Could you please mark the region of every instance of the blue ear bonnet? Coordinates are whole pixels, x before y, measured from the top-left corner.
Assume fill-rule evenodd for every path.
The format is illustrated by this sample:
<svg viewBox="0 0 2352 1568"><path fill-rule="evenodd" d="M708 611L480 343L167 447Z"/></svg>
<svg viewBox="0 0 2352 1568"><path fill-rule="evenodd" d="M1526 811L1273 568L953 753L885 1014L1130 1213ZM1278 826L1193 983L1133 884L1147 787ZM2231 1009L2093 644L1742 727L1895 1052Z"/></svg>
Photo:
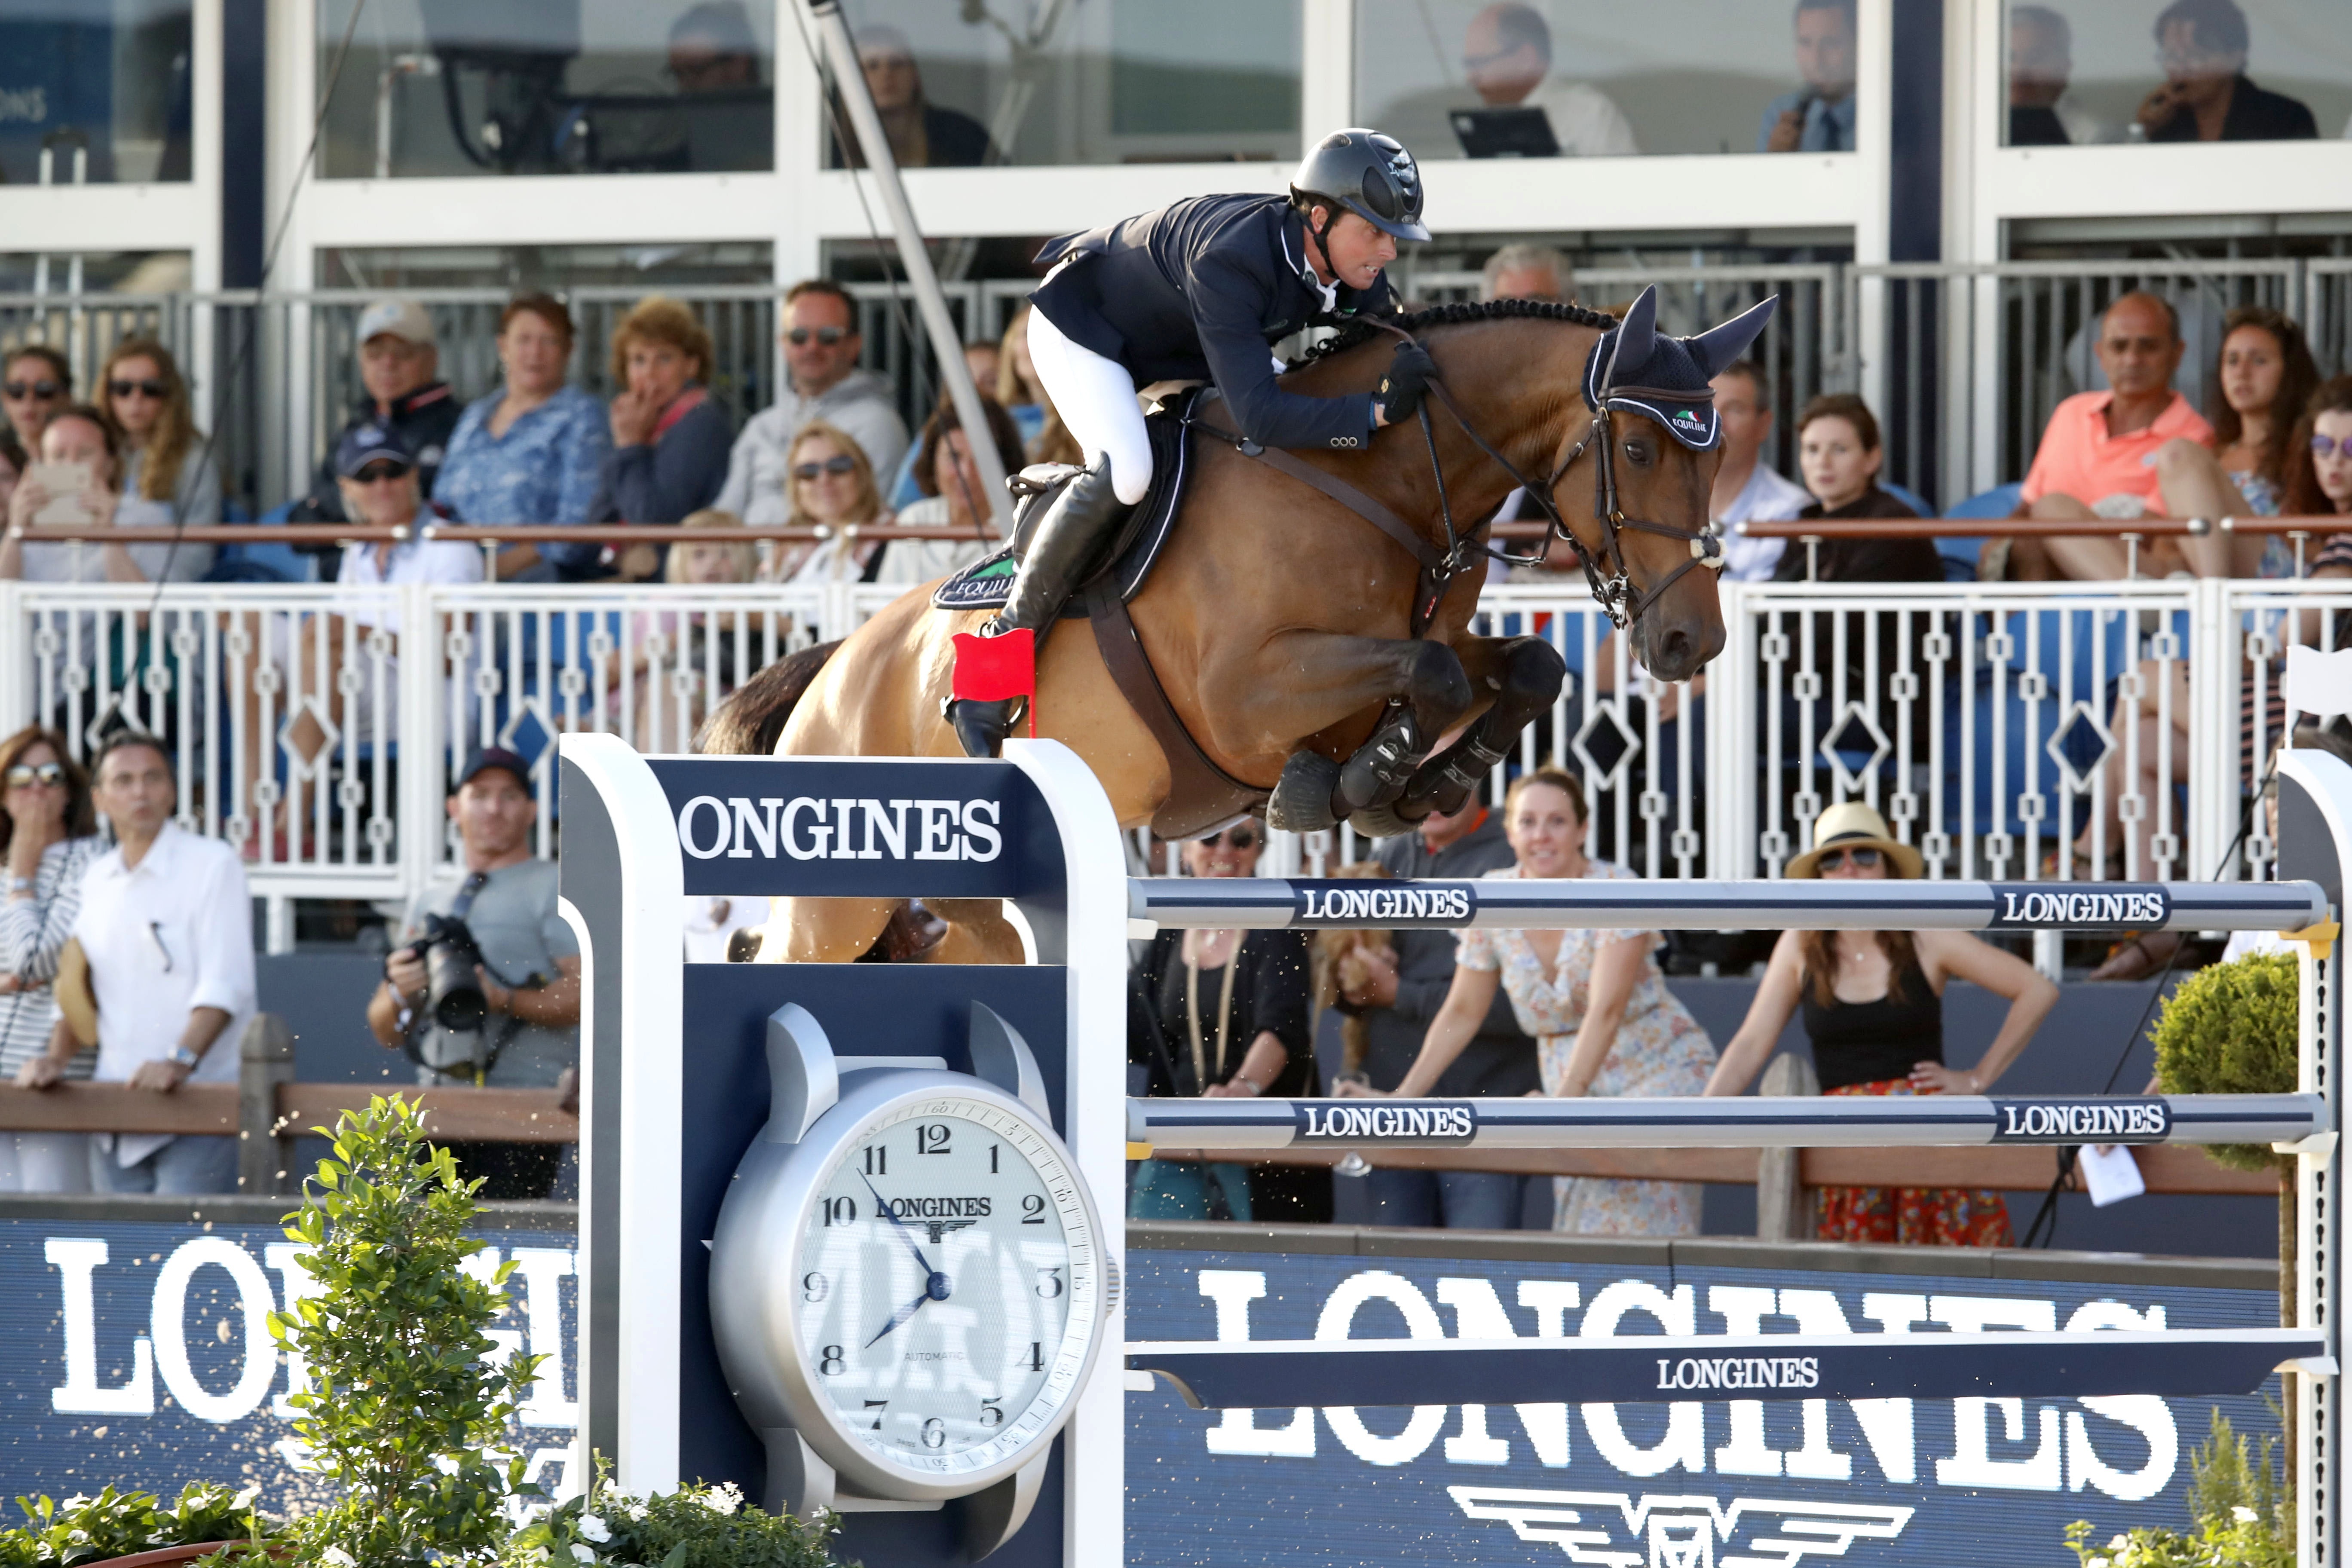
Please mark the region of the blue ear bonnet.
<svg viewBox="0 0 2352 1568"><path fill-rule="evenodd" d="M1588 407L1644 416L1659 423L1682 445L1697 452L1716 449L1722 437L1710 380L1748 349L1777 308L1777 296L1769 296L1745 313L1693 338L1675 338L1654 331L1655 289L1648 288L1634 300L1620 325L1603 335L1589 354L1581 386Z"/></svg>

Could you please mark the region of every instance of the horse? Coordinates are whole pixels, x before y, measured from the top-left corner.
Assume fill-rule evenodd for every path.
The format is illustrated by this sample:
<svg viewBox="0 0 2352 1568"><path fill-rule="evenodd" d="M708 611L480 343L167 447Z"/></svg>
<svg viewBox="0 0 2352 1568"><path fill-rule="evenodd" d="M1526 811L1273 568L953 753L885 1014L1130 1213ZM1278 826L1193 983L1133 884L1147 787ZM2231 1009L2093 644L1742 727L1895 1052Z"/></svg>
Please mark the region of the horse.
<svg viewBox="0 0 2352 1568"><path fill-rule="evenodd" d="M1647 670L1662 680L1687 679L1724 646L1716 576L1719 548L1706 527L1719 446L1696 450L1647 405L1619 407L1614 389L1640 392L1655 353L1678 346L1685 385L1696 363L1699 382L1746 350L1774 301L1691 340L1655 336L1654 293L1646 292L1619 319L1570 306L1525 300L1442 306L1381 323L1354 323L1285 374L1286 389L1326 397L1373 387L1401 335L1421 341L1437 363L1436 410L1379 429L1366 451L1292 453L1285 472L1217 421L1218 405L1199 418L1193 473L1162 556L1129 605L1134 628L1175 714L1215 769L1273 797L1265 810L1275 826L1326 826L1338 814L1365 831L1400 832L1433 809L1455 809L1524 726L1555 700L1565 667L1544 640L1470 635L1485 561L1481 533L1461 534L1456 521L1489 519L1516 486L1549 515ZM941 703L950 689L955 633L977 630L985 613L938 611L925 590L907 593L838 645L762 689L766 711L734 716L746 733L773 734L774 707L790 704L776 755L959 756ZM1084 627L1064 626L1038 651L1034 732L1070 745L1096 772L1125 827L1155 820L1178 773ZM762 962L846 962L869 949L898 907L882 900L781 900L759 953ZM949 929L927 957L950 963L1020 963L1020 938L993 900L929 901ZM1423 546L1416 552L1366 520L1383 509ZM1429 742L1465 723L1460 739L1433 757ZM1606 371L1595 347L1613 333Z"/></svg>

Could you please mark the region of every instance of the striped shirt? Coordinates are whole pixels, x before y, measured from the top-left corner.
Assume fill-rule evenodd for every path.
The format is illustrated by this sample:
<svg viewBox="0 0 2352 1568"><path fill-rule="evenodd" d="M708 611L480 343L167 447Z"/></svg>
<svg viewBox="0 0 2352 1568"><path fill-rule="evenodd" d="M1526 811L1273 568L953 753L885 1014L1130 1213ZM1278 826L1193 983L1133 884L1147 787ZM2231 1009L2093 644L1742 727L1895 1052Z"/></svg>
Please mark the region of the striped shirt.
<svg viewBox="0 0 2352 1568"><path fill-rule="evenodd" d="M71 931L79 910L85 868L110 847L101 836L66 839L47 847L37 871L33 898L0 900L0 972L16 976L22 987L0 996L0 1080L11 1080L26 1062L45 1051L58 1015L52 989L61 951ZM94 1047L77 1052L64 1074L68 1080L89 1080L97 1059Z"/></svg>

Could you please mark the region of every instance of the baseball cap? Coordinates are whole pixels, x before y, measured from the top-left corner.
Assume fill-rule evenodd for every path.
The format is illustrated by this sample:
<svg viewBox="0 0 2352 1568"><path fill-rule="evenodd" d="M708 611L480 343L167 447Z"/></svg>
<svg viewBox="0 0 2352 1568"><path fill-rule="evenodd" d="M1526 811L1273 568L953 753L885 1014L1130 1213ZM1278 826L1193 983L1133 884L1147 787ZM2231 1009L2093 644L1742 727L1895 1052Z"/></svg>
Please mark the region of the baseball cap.
<svg viewBox="0 0 2352 1568"><path fill-rule="evenodd" d="M530 786L530 765L518 753L502 746L478 749L470 754L451 786L452 795L485 771L502 770L509 772L527 792Z"/></svg>
<svg viewBox="0 0 2352 1568"><path fill-rule="evenodd" d="M355 340L362 345L374 337L388 333L417 346L435 346L436 340L431 315L421 303L413 300L388 298L372 302L360 316Z"/></svg>
<svg viewBox="0 0 2352 1568"><path fill-rule="evenodd" d="M335 471L341 479L354 479L369 463L380 460L394 462L405 469L416 468L416 459L397 432L388 425L371 419L353 427L339 440L335 453Z"/></svg>

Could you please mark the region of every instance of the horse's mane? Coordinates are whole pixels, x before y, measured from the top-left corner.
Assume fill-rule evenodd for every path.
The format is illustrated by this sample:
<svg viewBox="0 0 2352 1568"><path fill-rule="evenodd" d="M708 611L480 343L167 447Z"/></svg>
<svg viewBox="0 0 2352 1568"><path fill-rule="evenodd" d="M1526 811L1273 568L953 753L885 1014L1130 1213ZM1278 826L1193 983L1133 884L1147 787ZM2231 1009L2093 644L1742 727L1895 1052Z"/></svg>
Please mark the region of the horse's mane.
<svg viewBox="0 0 2352 1568"><path fill-rule="evenodd" d="M1415 333L1423 328L1510 319L1554 321L1609 330L1619 323L1615 316L1573 305L1546 300L1508 299L1482 302L1453 302L1391 318L1353 320L1328 340L1290 363L1288 368L1295 370L1351 350L1378 336L1386 336L1387 326Z"/></svg>

